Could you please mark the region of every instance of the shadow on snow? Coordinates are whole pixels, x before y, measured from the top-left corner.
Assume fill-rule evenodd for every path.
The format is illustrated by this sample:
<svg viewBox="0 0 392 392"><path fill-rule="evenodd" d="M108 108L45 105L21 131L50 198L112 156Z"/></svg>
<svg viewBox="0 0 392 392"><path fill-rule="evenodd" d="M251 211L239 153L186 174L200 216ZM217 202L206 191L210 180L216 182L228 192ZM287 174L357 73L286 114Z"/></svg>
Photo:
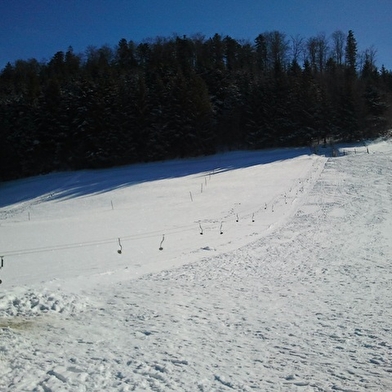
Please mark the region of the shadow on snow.
<svg viewBox="0 0 392 392"><path fill-rule="evenodd" d="M277 149L269 150L228 152L204 157L129 165L117 168L55 173L7 182L0 184L0 208L40 198L46 198L52 200L59 200L109 192L113 190L151 181L182 177L199 174L203 176L210 174L245 168L290 159L311 153L309 148L293 148L289 149Z"/></svg>

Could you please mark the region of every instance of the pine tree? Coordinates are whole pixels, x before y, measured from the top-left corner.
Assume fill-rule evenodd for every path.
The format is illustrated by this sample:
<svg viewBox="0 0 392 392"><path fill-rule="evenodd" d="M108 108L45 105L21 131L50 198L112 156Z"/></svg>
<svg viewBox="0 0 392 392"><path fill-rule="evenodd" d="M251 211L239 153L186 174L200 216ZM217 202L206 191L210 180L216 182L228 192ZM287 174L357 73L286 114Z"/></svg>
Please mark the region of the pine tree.
<svg viewBox="0 0 392 392"><path fill-rule="evenodd" d="M349 77L350 76L355 76L356 74L357 60L357 43L352 30L349 30L346 41L345 54L345 62Z"/></svg>

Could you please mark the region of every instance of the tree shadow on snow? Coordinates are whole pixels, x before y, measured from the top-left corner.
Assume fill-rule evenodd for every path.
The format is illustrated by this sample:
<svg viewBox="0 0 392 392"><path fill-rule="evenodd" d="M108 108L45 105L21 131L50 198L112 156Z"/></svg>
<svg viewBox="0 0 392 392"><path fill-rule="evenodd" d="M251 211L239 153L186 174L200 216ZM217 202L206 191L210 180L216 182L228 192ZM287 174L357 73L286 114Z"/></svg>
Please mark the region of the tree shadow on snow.
<svg viewBox="0 0 392 392"><path fill-rule="evenodd" d="M94 194L99 194L145 182L182 177L198 174L202 176L259 165L290 159L304 155L311 155L310 148L262 150L258 151L240 151L223 153L205 157L139 164L107 169L55 173L7 182L0 184L0 208L37 199L41 201L48 199L53 200L58 200L81 197Z"/></svg>

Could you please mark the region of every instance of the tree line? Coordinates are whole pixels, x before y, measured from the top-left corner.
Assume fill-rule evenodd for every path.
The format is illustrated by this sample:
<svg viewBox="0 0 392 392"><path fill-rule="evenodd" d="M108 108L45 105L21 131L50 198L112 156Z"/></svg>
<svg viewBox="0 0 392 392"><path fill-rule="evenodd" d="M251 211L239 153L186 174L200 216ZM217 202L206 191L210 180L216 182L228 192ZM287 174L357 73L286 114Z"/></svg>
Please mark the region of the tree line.
<svg viewBox="0 0 392 392"><path fill-rule="evenodd" d="M347 34L337 30L329 37L323 34L308 38L287 36L278 30L261 33L252 41L235 39L217 34L207 39L204 35L160 37L137 43L122 38L116 46L88 47L84 54L76 54L70 46L66 52L59 51L48 61L20 60L7 64L0 74L0 180L7 180L55 171L108 167L133 163L203 155L229 149L257 149L284 146L302 146L330 138L349 141L380 136L392 125L392 71L376 67L376 50L373 46L359 53L354 33L350 30Z"/></svg>

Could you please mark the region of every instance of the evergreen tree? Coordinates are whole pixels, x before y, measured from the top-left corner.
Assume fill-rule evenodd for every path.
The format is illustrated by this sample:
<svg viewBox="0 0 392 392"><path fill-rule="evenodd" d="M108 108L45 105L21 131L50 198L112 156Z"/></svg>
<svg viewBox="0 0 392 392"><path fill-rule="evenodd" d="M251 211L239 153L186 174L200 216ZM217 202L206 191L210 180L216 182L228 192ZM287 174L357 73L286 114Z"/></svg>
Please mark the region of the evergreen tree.
<svg viewBox="0 0 392 392"><path fill-rule="evenodd" d="M352 30L349 30L346 41L345 52L345 62L348 74L351 77L355 76L356 72L357 62L357 43Z"/></svg>
<svg viewBox="0 0 392 392"><path fill-rule="evenodd" d="M289 41L284 33L275 31L261 33L251 42L215 35L207 40L203 35L159 37L137 44L122 38L116 47L88 47L84 57L75 54L72 48L56 52L47 63L40 63L34 59L7 64L0 73L0 170L0 180L9 179L58 170L105 167L136 162L206 154L222 149L307 145L312 141L325 139L329 136L343 140L357 140L382 134L392 125L392 73L383 67L378 70L375 63L375 48L366 49L358 63L357 44L351 29L346 38L341 31L334 32L329 41L323 33L309 39L304 53L305 38L295 37ZM300 65L298 59L305 53L305 63Z"/></svg>
<svg viewBox="0 0 392 392"><path fill-rule="evenodd" d="M364 99L365 107L363 112L364 118L364 126L366 130L366 134L363 136L370 137L376 137L381 132L387 128L387 120L385 116L388 108L385 95L380 92L378 88L373 85L369 82L366 87L364 94Z"/></svg>

